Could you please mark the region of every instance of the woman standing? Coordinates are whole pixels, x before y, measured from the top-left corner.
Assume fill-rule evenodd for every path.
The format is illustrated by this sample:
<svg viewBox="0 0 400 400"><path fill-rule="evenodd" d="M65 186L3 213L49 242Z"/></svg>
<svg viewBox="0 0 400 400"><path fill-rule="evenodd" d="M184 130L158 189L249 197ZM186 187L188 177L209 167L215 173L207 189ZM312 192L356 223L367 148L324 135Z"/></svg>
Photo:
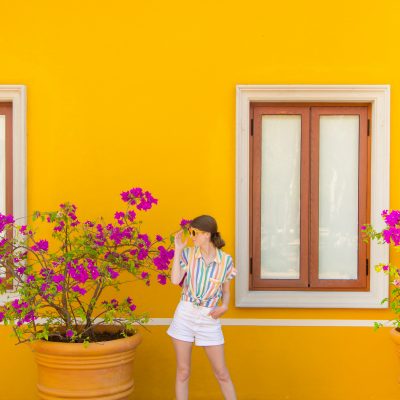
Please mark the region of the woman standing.
<svg viewBox="0 0 400 400"><path fill-rule="evenodd" d="M224 339L222 331L220 318L228 309L230 294L229 286L236 273L231 256L220 249L225 245L217 229L217 224L213 216L203 215L191 220L189 231L195 247L186 247L187 241L182 240L183 230L179 231L175 236L175 252L171 276L172 283L178 285L183 281L180 301L177 307L171 324L166 333L172 337L177 362L176 383L176 400L187 400L191 363L192 344L203 347L210 362L214 373L218 381L225 399L236 400L235 390L225 363L224 352ZM222 297L222 305L217 304Z"/></svg>

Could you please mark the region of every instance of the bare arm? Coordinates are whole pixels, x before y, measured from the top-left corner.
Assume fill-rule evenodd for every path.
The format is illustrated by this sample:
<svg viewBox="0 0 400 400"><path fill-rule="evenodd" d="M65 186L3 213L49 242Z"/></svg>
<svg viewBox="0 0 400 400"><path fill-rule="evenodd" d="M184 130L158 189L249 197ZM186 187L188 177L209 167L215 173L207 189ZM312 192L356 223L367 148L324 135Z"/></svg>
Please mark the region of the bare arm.
<svg viewBox="0 0 400 400"><path fill-rule="evenodd" d="M225 282L222 285L222 306L226 307L226 311L227 310L229 306L230 296L230 280Z"/></svg>
<svg viewBox="0 0 400 400"><path fill-rule="evenodd" d="M180 265L180 261L183 250L187 242L188 241L182 242L182 236L183 232L181 229L175 236L175 247L173 265L171 271L171 283L175 285L178 285L181 281L184 275L185 271Z"/></svg>

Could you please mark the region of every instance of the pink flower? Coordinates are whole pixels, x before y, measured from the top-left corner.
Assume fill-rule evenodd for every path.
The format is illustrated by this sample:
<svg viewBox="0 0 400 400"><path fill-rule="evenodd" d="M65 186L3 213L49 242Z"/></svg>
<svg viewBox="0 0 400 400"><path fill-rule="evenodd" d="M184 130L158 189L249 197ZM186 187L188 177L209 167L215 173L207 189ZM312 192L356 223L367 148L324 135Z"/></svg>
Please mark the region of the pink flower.
<svg viewBox="0 0 400 400"><path fill-rule="evenodd" d="M111 305L115 308L116 308L120 305L119 304L118 300L114 299L113 298L110 302Z"/></svg>
<svg viewBox="0 0 400 400"><path fill-rule="evenodd" d="M80 293L82 295L86 294L87 290L86 292L86 289L79 287L81 286L76 285L71 288L74 292Z"/></svg>
<svg viewBox="0 0 400 400"><path fill-rule="evenodd" d="M149 275L149 273L147 272L142 272L141 275L142 280L143 279L147 279Z"/></svg>
<svg viewBox="0 0 400 400"><path fill-rule="evenodd" d="M192 221L193 220L190 220L182 219L180 223L180 226L183 228L188 227Z"/></svg>
<svg viewBox="0 0 400 400"><path fill-rule="evenodd" d="M26 267L20 267L16 269L17 273L22 275L22 273L23 275L26 269Z"/></svg>
<svg viewBox="0 0 400 400"><path fill-rule="evenodd" d="M144 249L141 249L139 252L138 256L138 260L142 260L146 258L148 254L148 251Z"/></svg>
<svg viewBox="0 0 400 400"><path fill-rule="evenodd" d="M110 276L112 279L116 279L119 275L119 273L111 268L112 267L107 267L108 273L109 271Z"/></svg>
<svg viewBox="0 0 400 400"><path fill-rule="evenodd" d="M134 221L135 217L136 219L136 213L132 210L130 210L126 213L128 214L128 218L130 221Z"/></svg>
<svg viewBox="0 0 400 400"><path fill-rule="evenodd" d="M55 283L59 283L65 280L65 279L64 275L60 274L61 275L54 275L52 278L53 282Z"/></svg>
<svg viewBox="0 0 400 400"><path fill-rule="evenodd" d="M73 331L69 329L69 330L66 331L66 337L70 338L74 336L74 332Z"/></svg>
<svg viewBox="0 0 400 400"><path fill-rule="evenodd" d="M400 211L396 210L394 210L384 217L386 224L392 227L397 226L395 225L399 224L400 218Z"/></svg>
<svg viewBox="0 0 400 400"><path fill-rule="evenodd" d="M41 251L46 252L48 249L48 241L46 240L39 240L35 245L31 247L31 250L36 251Z"/></svg>
<svg viewBox="0 0 400 400"><path fill-rule="evenodd" d="M159 283L163 285L167 284L166 283L166 276L161 274L158 274L157 278Z"/></svg>

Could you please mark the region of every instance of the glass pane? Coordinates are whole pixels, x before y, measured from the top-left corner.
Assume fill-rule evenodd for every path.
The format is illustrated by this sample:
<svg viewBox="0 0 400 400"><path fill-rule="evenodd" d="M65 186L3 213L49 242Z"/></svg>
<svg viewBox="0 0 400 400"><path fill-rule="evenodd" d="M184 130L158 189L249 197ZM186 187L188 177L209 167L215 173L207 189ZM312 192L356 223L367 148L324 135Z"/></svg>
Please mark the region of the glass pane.
<svg viewBox="0 0 400 400"><path fill-rule="evenodd" d="M6 210L5 209L5 115L0 115L0 213L5 214Z"/></svg>
<svg viewBox="0 0 400 400"><path fill-rule="evenodd" d="M319 279L357 279L358 231L358 164L359 142L359 115L353 115L320 116L319 197Z"/></svg>
<svg viewBox="0 0 400 400"><path fill-rule="evenodd" d="M299 279L300 273L300 169L301 147L301 115L263 115L262 120L262 160L261 183L261 279Z"/></svg>

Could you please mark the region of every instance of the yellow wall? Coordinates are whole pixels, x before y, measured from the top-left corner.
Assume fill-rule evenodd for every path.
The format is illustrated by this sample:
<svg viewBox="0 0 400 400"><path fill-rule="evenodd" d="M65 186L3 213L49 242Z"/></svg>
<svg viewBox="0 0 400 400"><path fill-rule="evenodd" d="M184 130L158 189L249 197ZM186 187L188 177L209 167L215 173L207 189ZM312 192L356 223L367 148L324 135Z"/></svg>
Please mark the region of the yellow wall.
<svg viewBox="0 0 400 400"><path fill-rule="evenodd" d="M400 196L399 175L400 161L393 151L399 147L400 58L398 48L399 3L395 0L378 2L374 0L322 2L289 0L285 2L257 1L136 1L108 2L72 0L68 2L8 1L0 5L1 30L0 43L0 84L23 84L27 86L28 174L28 210L56 208L61 201L70 200L77 204L79 214L91 217L102 215L110 217L120 206L119 193L133 186L143 186L159 199L159 205L144 218L151 233L166 233L175 230L180 219L207 213L216 216L227 245L225 251L234 255L235 181L235 84L390 84L392 91L392 113L391 208L399 207ZM386 329L375 333L370 328L248 327L225 327L227 361L240 399L302 400L397 399L400 394L397 381L399 366ZM143 332L144 342L138 350L136 369L136 399L173 399L174 357L172 346L163 327L150 327L152 333ZM14 346L6 328L0 326L0 398L10 400L34 399L35 369L29 350L23 346ZM384 319L389 317L387 310L234 309L234 294L226 318ZM133 287L128 290L141 311L149 310L153 317L171 317L179 297L178 287L153 284L151 288ZM191 387L194 399L220 399L218 388L202 350L195 347ZM201 397L201 392L206 386L213 394ZM201 386L202 375L206 376L206 384Z"/></svg>

